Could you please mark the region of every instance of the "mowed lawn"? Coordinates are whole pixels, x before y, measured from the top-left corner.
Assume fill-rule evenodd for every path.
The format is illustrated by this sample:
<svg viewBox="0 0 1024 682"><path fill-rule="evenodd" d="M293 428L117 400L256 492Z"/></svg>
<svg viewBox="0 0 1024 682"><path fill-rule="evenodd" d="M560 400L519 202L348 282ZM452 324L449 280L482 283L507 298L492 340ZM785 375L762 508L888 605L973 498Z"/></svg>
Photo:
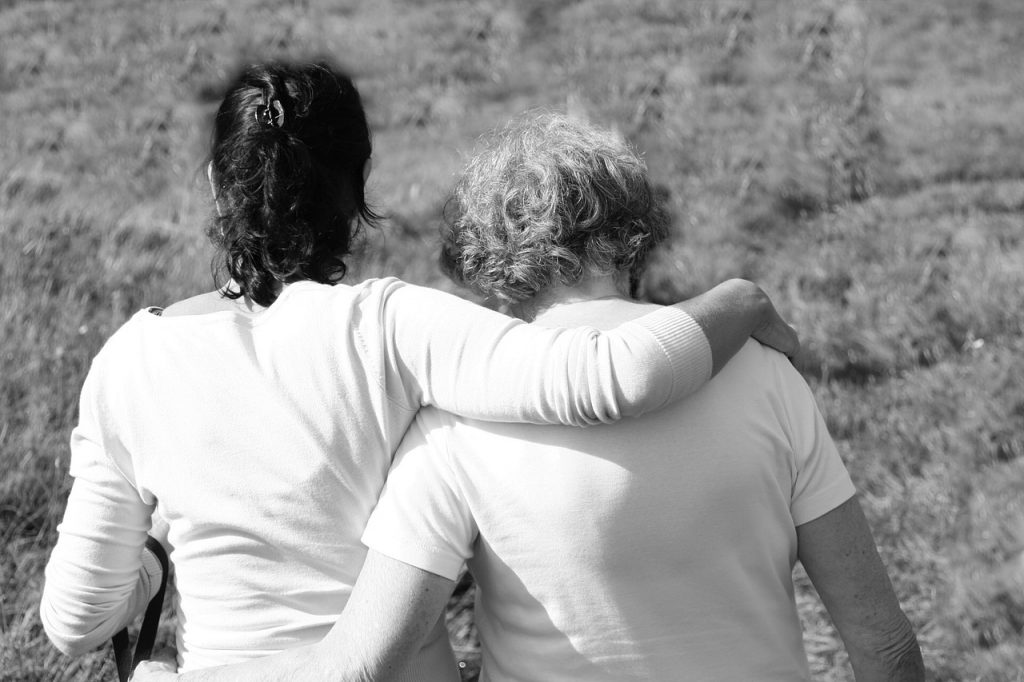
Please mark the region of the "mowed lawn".
<svg viewBox="0 0 1024 682"><path fill-rule="evenodd" d="M69 487L67 443L82 379L99 346L133 311L210 289L210 255L202 233L211 208L203 172L210 117L225 79L246 60L330 55L352 70L363 92L376 136L371 200L390 217L383 229L366 236L356 278L387 274L452 290L435 267L435 237L446 193L477 135L528 107L558 108L616 128L642 151L675 221L674 235L643 283L646 297L674 301L734 275L759 281L803 334L804 350L797 364L810 382L855 481L901 601L918 631L932 680L1024 680L1024 84L1024 4L1017 0L717 0L454 1L0 0L0 680L112 680L108 650L72 662L48 645L36 612L46 563ZM797 567L797 597L816 680L852 680L843 647L808 581ZM450 609L467 679L477 666L468 582Z"/></svg>

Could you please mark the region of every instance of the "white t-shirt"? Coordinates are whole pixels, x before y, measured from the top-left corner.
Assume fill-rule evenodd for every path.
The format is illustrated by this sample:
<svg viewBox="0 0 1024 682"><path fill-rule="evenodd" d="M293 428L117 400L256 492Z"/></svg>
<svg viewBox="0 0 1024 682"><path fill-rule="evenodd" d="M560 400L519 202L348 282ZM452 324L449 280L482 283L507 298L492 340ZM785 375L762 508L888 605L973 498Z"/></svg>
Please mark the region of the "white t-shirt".
<svg viewBox="0 0 1024 682"><path fill-rule="evenodd" d="M366 553L359 540L401 438L420 405L430 404L482 418L574 423L611 420L622 414L654 407L697 388L710 374L710 349L699 327L680 309L601 335L595 329L542 330L437 291L388 279L331 287L310 282L290 284L270 308L254 317L230 311L172 317L140 312L115 333L94 361L82 391L79 422L72 435L70 472L75 478L57 543L47 567L41 614L48 635L64 652L79 653L101 644L147 601L152 590L139 559L154 507L167 522L178 593L179 660L184 670L241 661L321 639L343 609Z"/></svg>
<svg viewBox="0 0 1024 682"><path fill-rule="evenodd" d="M669 409L634 420L584 429L487 423L453 417L435 409L422 409L406 436L362 539L371 549L453 580L465 560L478 584L475 618L482 644L483 681L753 680L809 680L791 575L797 552L795 527L823 515L851 497L855 491L805 383L784 356L750 341L704 389ZM637 305L601 302L602 320L619 320Z"/></svg>

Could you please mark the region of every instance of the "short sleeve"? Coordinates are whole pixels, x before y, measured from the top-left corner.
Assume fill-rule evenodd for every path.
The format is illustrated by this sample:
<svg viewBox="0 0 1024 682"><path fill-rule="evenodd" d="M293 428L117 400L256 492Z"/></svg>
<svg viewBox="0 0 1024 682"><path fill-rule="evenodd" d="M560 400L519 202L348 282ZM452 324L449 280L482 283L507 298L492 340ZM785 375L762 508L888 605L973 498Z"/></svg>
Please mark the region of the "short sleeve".
<svg viewBox="0 0 1024 682"><path fill-rule="evenodd" d="M785 416L785 428L793 450L793 474L791 504L791 513L796 526L812 521L837 507L855 494L854 485L833 441L808 385L790 363L780 357L775 359L780 390L780 409Z"/></svg>
<svg viewBox="0 0 1024 682"><path fill-rule="evenodd" d="M367 547L394 559L455 581L463 564L470 556L478 531L450 464L445 443L447 426L441 421L447 417L429 408L421 411L407 432L394 461L378 503L371 516L361 539Z"/></svg>

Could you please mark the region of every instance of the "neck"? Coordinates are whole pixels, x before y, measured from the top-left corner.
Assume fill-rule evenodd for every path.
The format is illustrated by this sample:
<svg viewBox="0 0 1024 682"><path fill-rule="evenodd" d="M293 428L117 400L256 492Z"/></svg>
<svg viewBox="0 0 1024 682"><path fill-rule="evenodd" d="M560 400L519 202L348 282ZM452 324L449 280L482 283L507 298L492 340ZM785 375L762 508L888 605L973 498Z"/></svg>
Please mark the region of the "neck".
<svg viewBox="0 0 1024 682"><path fill-rule="evenodd" d="M589 276L572 286L560 285L551 286L527 300L511 306L511 312L522 319L530 321L557 307L602 299L617 298L628 299L627 287L623 278L610 274Z"/></svg>

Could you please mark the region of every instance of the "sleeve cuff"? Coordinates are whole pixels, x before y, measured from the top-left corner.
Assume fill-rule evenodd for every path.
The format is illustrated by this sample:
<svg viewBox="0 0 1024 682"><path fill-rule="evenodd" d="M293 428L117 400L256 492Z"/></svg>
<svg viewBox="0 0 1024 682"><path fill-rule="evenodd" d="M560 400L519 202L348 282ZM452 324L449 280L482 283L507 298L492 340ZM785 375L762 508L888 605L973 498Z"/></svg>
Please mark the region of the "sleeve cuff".
<svg viewBox="0 0 1024 682"><path fill-rule="evenodd" d="M673 380L670 400L676 400L695 391L706 383L712 377L713 361L711 346L701 327L691 315L674 306L667 306L660 311L637 319L636 322L651 332L669 359L673 375Z"/></svg>
<svg viewBox="0 0 1024 682"><path fill-rule="evenodd" d="M143 589L142 593L146 595L145 602L140 605L144 608L156 595L159 590L162 580L162 567L159 560L148 548L144 548L141 555L141 561L140 580L143 585Z"/></svg>
<svg viewBox="0 0 1024 682"><path fill-rule="evenodd" d="M799 526L814 520L833 510L848 500L856 494L856 490L849 476L845 476L809 498L799 500L791 506L791 514L795 526Z"/></svg>
<svg viewBox="0 0 1024 682"><path fill-rule="evenodd" d="M362 542L369 548L388 557L453 581L457 580L464 562L462 557L442 550L438 548L430 548L410 543L394 537L389 537L382 533L374 532L372 528L367 528L362 537Z"/></svg>

